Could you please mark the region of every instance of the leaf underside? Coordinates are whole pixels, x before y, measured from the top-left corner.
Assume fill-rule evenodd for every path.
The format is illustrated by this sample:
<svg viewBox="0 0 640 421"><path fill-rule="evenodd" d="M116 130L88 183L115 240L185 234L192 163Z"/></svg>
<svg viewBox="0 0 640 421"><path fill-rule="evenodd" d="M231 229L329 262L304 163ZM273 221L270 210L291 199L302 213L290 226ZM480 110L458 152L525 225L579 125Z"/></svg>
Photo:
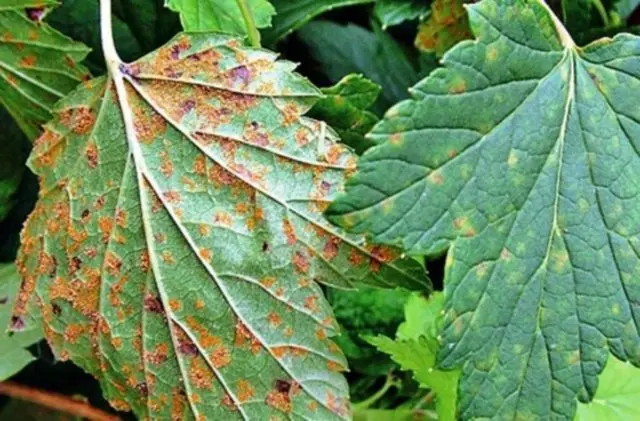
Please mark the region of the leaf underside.
<svg viewBox="0 0 640 421"><path fill-rule="evenodd" d="M317 282L349 289L355 282L386 287L392 282L411 288L423 288L424 272L412 259L396 259L392 249L362 245L358 237L347 237L323 220L322 213L341 186L356 160L324 124L302 116L320 93L308 81L293 73L293 64L276 60L272 52L244 48L236 38L213 34L182 34L160 49L134 63L123 65L112 76L88 81L57 105L56 117L36 143L29 165L41 178L40 198L24 230L18 263L25 283L15 313L21 316L30 297L37 297L44 317L46 337L59 358L70 359L98 378L109 401L118 409L132 409L140 418L163 419L339 419L348 417L348 388L342 376L347 361L329 338L336 333L336 322ZM128 133L124 121L131 121Z"/></svg>
<svg viewBox="0 0 640 421"><path fill-rule="evenodd" d="M40 20L45 12L45 7L54 6L58 3L54 0L12 0L0 5L0 103L4 105L28 137L33 139L39 135L41 125L51 118L50 112L54 103L63 97L81 81L89 77L87 70L77 63L83 60L88 53L89 49L56 31Z"/></svg>
<svg viewBox="0 0 640 421"><path fill-rule="evenodd" d="M588 401L593 395L609 349L618 357L640 365L640 184L640 107L640 38L626 34L596 42L584 48L564 48L549 14L538 0L486 0L467 9L477 41L465 41L444 56L443 66L413 88L414 99L395 106L370 135L383 144L368 151L359 162L359 171L347 184L347 193L328 209L329 219L357 233L367 233L374 242L402 245L408 253L438 255L449 248L445 275L446 311L439 359L443 368L463 367L459 406L461 419L572 419L577 398Z"/></svg>

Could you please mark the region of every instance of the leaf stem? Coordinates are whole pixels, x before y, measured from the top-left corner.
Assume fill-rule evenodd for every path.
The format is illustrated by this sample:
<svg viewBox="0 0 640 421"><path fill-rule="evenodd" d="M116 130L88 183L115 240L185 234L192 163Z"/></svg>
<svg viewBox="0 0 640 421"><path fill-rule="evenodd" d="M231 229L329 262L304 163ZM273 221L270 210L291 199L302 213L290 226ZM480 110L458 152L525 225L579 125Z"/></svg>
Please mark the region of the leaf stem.
<svg viewBox="0 0 640 421"><path fill-rule="evenodd" d="M539 4L543 6L550 16L555 26L562 44L565 48L570 49L575 48L576 44L569 33L564 25L548 5L545 0L539 0Z"/></svg>
<svg viewBox="0 0 640 421"><path fill-rule="evenodd" d="M353 412L360 411L368 409L386 394L388 390L392 387L399 387L400 385L398 380L390 373L389 373L382 388L369 397L365 400L352 405Z"/></svg>
<svg viewBox="0 0 640 421"><path fill-rule="evenodd" d="M598 12L602 20L605 27L608 28L610 25L609 17L607 12L601 0L591 0L592 3Z"/></svg>
<svg viewBox="0 0 640 421"><path fill-rule="evenodd" d="M116 421L120 419L117 416L107 413L88 404L80 401L75 400L68 396L52 392L35 389L9 381L0 383L0 395L5 395L17 399L30 402L55 410L94 421Z"/></svg>
<svg viewBox="0 0 640 421"><path fill-rule="evenodd" d="M248 4L248 0L236 0L241 12L247 29L249 41L252 46L257 48L261 47L260 34L255 23L255 21Z"/></svg>
<svg viewBox="0 0 640 421"><path fill-rule="evenodd" d="M101 43L105 60L106 61L107 69L111 72L112 69L117 69L122 60L119 57L115 47L112 28L111 0L100 0L100 23Z"/></svg>

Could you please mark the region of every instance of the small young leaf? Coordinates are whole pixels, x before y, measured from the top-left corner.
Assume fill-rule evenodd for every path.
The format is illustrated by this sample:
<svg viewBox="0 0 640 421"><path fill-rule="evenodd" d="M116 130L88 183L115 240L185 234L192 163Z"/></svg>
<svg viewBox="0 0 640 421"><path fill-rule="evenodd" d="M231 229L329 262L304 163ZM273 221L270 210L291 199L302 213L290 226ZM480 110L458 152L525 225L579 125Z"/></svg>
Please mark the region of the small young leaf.
<svg viewBox="0 0 640 421"><path fill-rule="evenodd" d="M380 114L393 104L408 97L408 88L418 80L417 73L403 50L397 42L376 25L375 33L361 27L351 24L345 26L323 21L309 23L301 28L299 32L301 39L310 46L310 53L314 59L321 63L323 71L333 83L337 83L345 76L351 73L361 73L383 88L377 104L376 111Z"/></svg>
<svg viewBox="0 0 640 421"><path fill-rule="evenodd" d="M48 7L57 5L57 0L13 0L0 6L0 103L5 106L23 131L32 140L41 133L41 125L51 118L50 111L54 103L65 95L81 81L86 80L89 76L85 68L77 63L83 60L89 51L86 47L61 34L42 21Z"/></svg>
<svg viewBox="0 0 640 421"><path fill-rule="evenodd" d="M311 117L324 121L336 130L342 142L354 148L358 155L362 153L374 143L364 137L378 121L378 117L367 109L372 107L381 90L379 86L360 75L351 74L342 79L337 85L327 88L323 88L322 92L325 96L316 103L309 113Z"/></svg>
<svg viewBox="0 0 640 421"><path fill-rule="evenodd" d="M370 343L389 355L404 370L409 370L413 372L415 378L423 387L431 389L436 395L436 408L440 421L456 421L456 400L459 371L441 371L436 368L436 357L439 347L436 337L437 320L443 307L443 297L441 293L435 293L427 300L417 295L413 295L406 304L405 309L406 322L399 328L396 341L382 335L364 338Z"/></svg>
<svg viewBox="0 0 640 421"><path fill-rule="evenodd" d="M88 81L57 105L56 116L36 143L29 165L41 178L40 198L24 229L18 262L25 282L15 314L23 314L23 302L36 292L42 304L48 342L61 359L71 359L99 379L107 397L117 409L132 408L141 419L262 419L294 413L309 419L328 420L348 417L348 388L341 374L347 362L330 339L337 326L317 282L349 289L355 282L386 287L394 283L423 289L425 271L411 259L398 259L391 249L365 246L361 238L345 236L322 219L322 212L340 189L355 160L325 124L303 116L321 93L305 79L292 72L294 65L265 50L244 48L238 38L217 34L181 34L165 46L134 63L113 68L108 77Z"/></svg>
<svg viewBox="0 0 640 421"><path fill-rule="evenodd" d="M583 403L579 402L576 416L574 421L624 421L640 419L640 370L628 363L622 362L610 354L605 368L600 377L597 390L592 403Z"/></svg>
<svg viewBox="0 0 640 421"><path fill-rule="evenodd" d="M594 395L598 376L611 350L616 355L640 365L640 260L638 256L640 213L640 153L640 109L635 102L640 95L640 38L625 33L578 49L560 23L540 0L485 0L468 8L477 41L461 43L444 56L443 66L413 88L414 99L395 106L371 133L382 144L367 151L359 162L359 171L347 184L347 195L338 199L327 212L331 220L381 243L403 245L408 254L440 255L449 248L445 274L446 310L440 359L443 368L463 367L459 406L462 419L490 417L570 420L575 413L576 397L586 401Z"/></svg>
<svg viewBox="0 0 640 421"><path fill-rule="evenodd" d="M431 7L431 14L429 19L420 24L418 33L415 44L418 49L424 52L435 52L438 56L442 56L447 50L460 41L471 38L471 34L467 14L465 10L463 0L434 0Z"/></svg>
<svg viewBox="0 0 640 421"><path fill-rule="evenodd" d="M14 375L34 359L30 352L26 348L42 339L42 330L39 323L32 320L28 322L23 319L12 319L12 308L15 303L20 284L20 278L13 263L2 263L0 267L0 376L0 382ZM15 333L9 334L8 330L10 326L14 328Z"/></svg>
<svg viewBox="0 0 640 421"><path fill-rule="evenodd" d="M352 6L362 4L371 3L376 0L270 0L276 10L271 28L268 28L263 31L263 40L266 45L272 45L289 34L303 26L309 21L325 12L341 7Z"/></svg>
<svg viewBox="0 0 640 421"><path fill-rule="evenodd" d="M247 28L239 7L237 0L165 0L166 7L179 13L183 28L187 31L217 31L232 34L247 35ZM268 0L248 0L249 8L254 18L257 28L263 28L271 26L272 16L276 13L274 8Z"/></svg>
<svg viewBox="0 0 640 421"><path fill-rule="evenodd" d="M374 12L376 16L382 25L383 29L400 24L406 21L418 19L422 20L429 15L430 10L430 6L428 2L424 0L377 0Z"/></svg>

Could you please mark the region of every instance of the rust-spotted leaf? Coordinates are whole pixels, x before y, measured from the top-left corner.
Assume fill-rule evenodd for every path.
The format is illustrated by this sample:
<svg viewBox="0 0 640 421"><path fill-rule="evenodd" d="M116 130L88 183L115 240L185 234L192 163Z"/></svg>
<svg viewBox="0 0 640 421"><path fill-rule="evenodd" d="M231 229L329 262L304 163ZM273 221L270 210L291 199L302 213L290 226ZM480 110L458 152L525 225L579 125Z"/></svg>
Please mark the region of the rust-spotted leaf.
<svg viewBox="0 0 640 421"><path fill-rule="evenodd" d="M234 37L208 34L180 35L163 47L132 64L112 63L109 77L88 81L57 105L56 116L34 148L29 165L42 179L39 201L24 230L19 263L24 280L18 314L31 293L39 296L47 338L58 357L72 360L98 378L109 401L118 409L132 409L142 419L276 420L287 419L331 420L349 417L348 389L341 373L347 362L331 340L337 324L317 282L349 289L355 282L381 286L392 284L423 288L424 271L411 259L399 259L392 249L370 246L331 227L321 216L355 165L354 157L325 124L303 116L320 92L295 72L291 63L276 60L273 52L246 48Z"/></svg>
<svg viewBox="0 0 640 421"><path fill-rule="evenodd" d="M420 24L415 44L418 49L425 52L435 52L438 56L442 56L447 50L460 41L471 38L471 32L467 14L465 10L463 0L434 0L431 7L432 10L429 19Z"/></svg>
<svg viewBox="0 0 640 421"><path fill-rule="evenodd" d="M89 77L87 70L80 63L90 51L87 47L66 37L42 21L48 9L59 2L55 0L2 0L0 4L0 104L4 105L28 137L32 139L40 135L40 126L51 118L50 112L55 102L67 94L81 81Z"/></svg>

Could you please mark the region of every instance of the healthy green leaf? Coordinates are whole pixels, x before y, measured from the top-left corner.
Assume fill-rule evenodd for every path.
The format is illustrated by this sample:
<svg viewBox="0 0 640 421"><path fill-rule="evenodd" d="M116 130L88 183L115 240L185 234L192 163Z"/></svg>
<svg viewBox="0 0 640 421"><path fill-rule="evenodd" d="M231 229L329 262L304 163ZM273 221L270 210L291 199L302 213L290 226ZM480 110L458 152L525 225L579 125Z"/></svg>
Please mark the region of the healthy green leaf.
<svg viewBox="0 0 640 421"><path fill-rule="evenodd" d="M317 61L322 64L322 70L333 83L337 83L345 76L351 73L361 73L366 77L383 88L376 108L379 113L384 112L387 108L408 96L408 88L418 80L417 73L402 48L393 38L376 26L375 33L358 26L351 24L345 26L326 21L310 22L298 31L302 40L310 46L310 54Z"/></svg>
<svg viewBox="0 0 640 421"><path fill-rule="evenodd" d="M71 359L99 379L107 397L117 409L132 408L140 419L265 419L284 416L323 420L348 418L348 389L341 373L347 362L331 340L337 324L317 282L349 289L355 282L383 286L394 283L423 288L424 270L410 259L395 261L392 249L364 245L359 237L347 237L324 221L321 213L339 190L356 161L325 124L303 116L321 93L306 80L293 72L294 64L275 60L276 55L266 50L245 48L237 38L216 34L181 34L165 46L134 63L115 66L109 77L88 81L57 105L56 117L36 144L29 165L41 178L40 198L23 232L19 263L25 283L15 314L23 314L23 304L34 292L41 300L48 342L60 359Z"/></svg>
<svg viewBox="0 0 640 421"><path fill-rule="evenodd" d="M42 330L39 324L34 322L26 325L24 319L12 319L12 307L16 300L20 285L20 280L14 263L2 263L0 267L0 356L0 381L5 380L17 373L34 359L32 355L26 348L42 339ZM11 324L16 333L9 334L7 330Z"/></svg>
<svg viewBox="0 0 640 421"><path fill-rule="evenodd" d="M428 16L431 9L428 1L422 0L377 0L374 12L376 16L382 25L382 28L386 30L388 27L398 25L406 21L414 20L418 19L422 20Z"/></svg>
<svg viewBox="0 0 640 421"><path fill-rule="evenodd" d="M576 48L562 26L538 0L485 0L468 8L477 41L464 42L446 54L441 67L413 88L414 99L395 106L370 135L383 144L367 151L359 163L359 171L348 183L346 196L338 199L328 211L329 219L358 233L368 233L374 242L403 245L408 254L439 255L449 248L445 275L446 311L440 358L442 368L463 367L459 407L462 419L489 417L569 420L574 416L577 396L585 402L592 397L610 349L614 354L640 365L640 262L637 251L640 246L640 185L635 181L640 175L640 109L635 102L640 95L640 38L625 34Z"/></svg>
<svg viewBox="0 0 640 421"><path fill-rule="evenodd" d="M166 7L179 13L183 28L187 31L218 31L233 34L247 35L247 28L242 16L237 0L165 0ZM254 20L257 28L263 28L271 26L272 16L276 13L274 8L268 0L248 0L249 9L253 14Z"/></svg>
<svg viewBox="0 0 640 421"><path fill-rule="evenodd" d="M275 8L276 14L273 19L272 27L263 31L265 45L272 45L289 34L298 29L317 16L334 9L342 7L371 3L376 0L270 0Z"/></svg>
<svg viewBox="0 0 640 421"><path fill-rule="evenodd" d="M373 106L381 90L379 86L360 75L351 74L344 78L334 86L322 89L322 93L326 96L316 103L309 113L311 117L324 121L336 130L342 141L353 148L359 155L374 144L364 136L368 133L378 121L378 117L367 109Z"/></svg>
<svg viewBox="0 0 640 421"><path fill-rule="evenodd" d="M29 143L17 125L13 120L4 107L0 106L0 126L2 129L0 132L0 145L2 145L0 152L0 221L4 220L7 215L13 206L15 202L14 196L18 188L24 172L24 164L28 151L25 146Z"/></svg>
<svg viewBox="0 0 640 421"><path fill-rule="evenodd" d="M5 0L0 6L0 104L4 105L26 135L33 140L41 131L41 124L51 119L50 111L54 103L65 95L81 81L86 80L89 76L85 68L78 64L88 54L88 48L59 33L42 21L47 8L58 3L54 0Z"/></svg>
<svg viewBox="0 0 640 421"><path fill-rule="evenodd" d="M447 50L460 41L471 38L471 36L467 14L465 10L463 0L434 0L431 6L431 13L429 19L420 24L417 36L415 42L416 47L421 51L426 52L435 52L438 56L442 56Z"/></svg>
<svg viewBox="0 0 640 421"><path fill-rule="evenodd" d="M640 370L628 363L623 362L610 355L606 366L600 377L597 390L592 403L578 403L578 407L575 421L623 421L640 419Z"/></svg>
<svg viewBox="0 0 640 421"><path fill-rule="evenodd" d="M427 300L417 295L412 296L405 307L406 322L399 328L396 340L380 335L376 337L369 337L365 339L380 350L390 355L393 360L398 363L403 370L411 370L421 386L432 390L436 395L436 408L440 421L456 421L456 393L460 371L442 371L436 368L436 357L439 347L436 337L437 320L443 308L443 296L439 293L435 293Z"/></svg>

